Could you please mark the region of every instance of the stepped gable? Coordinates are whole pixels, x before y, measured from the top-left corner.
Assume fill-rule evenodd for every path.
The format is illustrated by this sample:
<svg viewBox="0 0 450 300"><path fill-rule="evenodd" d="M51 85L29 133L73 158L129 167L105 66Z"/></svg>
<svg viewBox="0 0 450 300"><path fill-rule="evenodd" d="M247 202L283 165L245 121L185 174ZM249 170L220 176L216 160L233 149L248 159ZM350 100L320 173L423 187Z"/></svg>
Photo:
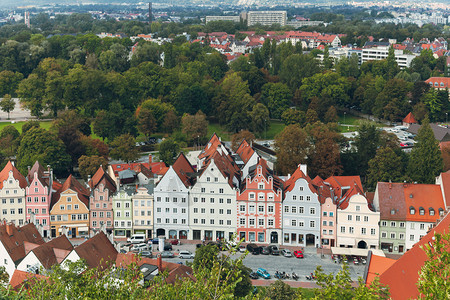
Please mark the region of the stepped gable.
<svg viewBox="0 0 450 300"><path fill-rule="evenodd" d="M68 239L66 235L62 235L52 240L33 249L32 251L36 256L42 264L44 268L48 270L54 265L61 262L73 249L73 245L71 243Z"/></svg>
<svg viewBox="0 0 450 300"><path fill-rule="evenodd" d="M103 269L107 267L110 262L115 262L118 254L117 250L113 246L106 235L102 231L96 235L75 248L75 252L77 253L80 258L85 260L89 268L98 268Z"/></svg>
<svg viewBox="0 0 450 300"><path fill-rule="evenodd" d="M36 161L31 169L29 169L26 179L27 179L28 184L31 184L34 178L34 175L36 172L39 180L43 185L48 187L49 185L49 176L46 176L45 174L45 170L39 162L39 161L36 160Z"/></svg>
<svg viewBox="0 0 450 300"><path fill-rule="evenodd" d="M172 166L173 169L177 174L180 179L187 188L193 184L193 178L188 174L192 174L196 172L185 156L184 153L180 153L180 154L177 159Z"/></svg>
<svg viewBox="0 0 450 300"><path fill-rule="evenodd" d="M28 186L27 180L26 179L18 170L12 163L10 160L6 165L0 173L0 190L1 188L2 190L4 181L8 179L9 175L9 172L12 171L13 175L14 178L19 181L19 186L24 189Z"/></svg>
<svg viewBox="0 0 450 300"><path fill-rule="evenodd" d="M268 178L271 177L273 178L273 190L276 191L279 189L283 189L284 183L282 179L275 175L274 174L273 170L272 170L268 167L267 162L265 159L260 158L255 166L250 167L249 170L249 174L248 176L253 180L254 177L257 176L257 168L260 166L262 169L262 173L265 179L268 181ZM241 189L242 191L246 189L246 180L243 180L242 183L243 185Z"/></svg>
<svg viewBox="0 0 450 300"><path fill-rule="evenodd" d="M26 256L25 246L25 242L39 245L44 244L44 241L34 224L30 223L21 227L17 227L11 223L8 224L4 223L0 225L0 240L13 261L16 262Z"/></svg>
<svg viewBox="0 0 450 300"><path fill-rule="evenodd" d="M114 180L106 173L102 167L101 165L99 168L88 183L88 184L91 189L95 189L99 184L103 184L112 194L116 191L116 185Z"/></svg>
<svg viewBox="0 0 450 300"><path fill-rule="evenodd" d="M244 139L243 139L236 152L245 164L248 162L255 152L248 142Z"/></svg>
<svg viewBox="0 0 450 300"><path fill-rule="evenodd" d="M317 190L312 181L311 178L302 171L299 166L291 176L289 179L285 181L285 193L288 192L292 191L293 187L294 189L295 184L298 179L303 178L308 182L308 185L311 191L317 194Z"/></svg>

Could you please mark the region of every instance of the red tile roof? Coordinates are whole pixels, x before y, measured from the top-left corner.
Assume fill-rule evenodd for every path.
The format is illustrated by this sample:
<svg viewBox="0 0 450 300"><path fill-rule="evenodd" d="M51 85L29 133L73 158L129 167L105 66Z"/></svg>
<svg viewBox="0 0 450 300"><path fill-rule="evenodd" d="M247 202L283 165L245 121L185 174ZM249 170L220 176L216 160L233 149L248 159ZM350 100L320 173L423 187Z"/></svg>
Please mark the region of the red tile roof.
<svg viewBox="0 0 450 300"><path fill-rule="evenodd" d="M12 288L17 291L18 290L26 283L35 280L44 279L48 278L48 277L41 275L36 274L18 270L15 270L13 274L9 283Z"/></svg>
<svg viewBox="0 0 450 300"><path fill-rule="evenodd" d="M195 171L194 169L187 159L183 153L180 153L180 154L177 159L174 163L172 167L177 174L180 179L186 187L190 187L193 183L189 174L190 173L194 173Z"/></svg>
<svg viewBox="0 0 450 300"><path fill-rule="evenodd" d="M205 146L201 153L199 154L198 158L201 159L209 157L217 150L217 147L222 144L218 136L217 136L215 132L211 137L207 144Z"/></svg>
<svg viewBox="0 0 450 300"><path fill-rule="evenodd" d="M106 188L110 190L111 193L114 193L116 190L116 185L114 180L106 173L102 167L101 165L99 168L88 183L91 189L95 189L99 184L103 184Z"/></svg>
<svg viewBox="0 0 450 300"><path fill-rule="evenodd" d="M48 186L49 182L48 180L48 176L44 180L44 175L45 171L41 164L37 161L36 161L32 168L29 171L27 175L27 179L29 184L31 184L34 178L34 173L37 173L37 175L40 181L44 186Z"/></svg>
<svg viewBox="0 0 450 300"><path fill-rule="evenodd" d="M371 254L369 257L368 265L367 270L365 281L367 286L369 286L375 277L376 277L384 272L396 262L396 260L394 259L384 257Z"/></svg>
<svg viewBox="0 0 450 300"><path fill-rule="evenodd" d="M360 178L360 176L333 176L325 180L330 186L332 188L334 196L336 197L335 201L340 209L347 209L349 200L353 195L359 194L364 195L364 193ZM372 209L371 205L368 201L369 208Z"/></svg>
<svg viewBox="0 0 450 300"><path fill-rule="evenodd" d="M450 88L450 77L432 77L426 80L425 81L425 82L431 85L431 82L433 87L438 88ZM441 87L441 83L443 84ZM437 82L437 86L436 84Z"/></svg>
<svg viewBox="0 0 450 300"><path fill-rule="evenodd" d="M377 187L378 197L379 201L380 219L383 220L401 220L405 221L408 210L406 205L404 191L403 183L394 183L378 182Z"/></svg>
<svg viewBox="0 0 450 300"><path fill-rule="evenodd" d="M449 233L450 220L450 216L448 213L437 226L433 228L418 242L388 269L380 275L380 283L388 285L391 298L396 300L409 299L415 299L419 298L419 294L416 283L417 283L420 270L427 258L425 251L421 247L426 244L433 245L435 233Z"/></svg>
<svg viewBox="0 0 450 300"><path fill-rule="evenodd" d="M406 218L407 221L424 222L436 222L439 218L439 211L445 209L444 202L440 186L435 184L404 184L404 194L406 205L408 212ZM409 210L412 206L415 210L415 214L411 215ZM424 208L424 214L420 215L419 209ZM434 209L434 215L430 215L430 209Z"/></svg>
<svg viewBox="0 0 450 300"><path fill-rule="evenodd" d="M78 198L85 204L88 209L89 207L89 199L90 193L88 189L86 188L77 180L71 175L69 175L69 176L59 189L54 193L52 195L52 201L50 206L50 210L52 209L54 205L58 202L60 198L60 194L65 191L70 189L77 193Z"/></svg>
<svg viewBox="0 0 450 300"><path fill-rule="evenodd" d="M33 249L32 251L36 256L39 260L45 269L50 269L54 265L61 262L73 249L73 246L66 236L64 234L54 239Z"/></svg>
<svg viewBox="0 0 450 300"><path fill-rule="evenodd" d="M153 174L157 174L161 172L161 170L165 168L166 166L164 162L151 162L153 163L145 162L136 162L134 163L111 164L110 166L112 167L115 176L118 177L118 173L121 171L130 169L133 170L138 166L141 165L150 170Z"/></svg>
<svg viewBox="0 0 450 300"><path fill-rule="evenodd" d="M13 175L14 178L19 181L19 186L24 189L28 185L26 179L11 162L10 160L6 165L0 173L0 189L4 188L3 187L3 182L8 179L9 175L9 172L12 171Z"/></svg>
<svg viewBox="0 0 450 300"><path fill-rule="evenodd" d="M308 185L311 191L315 193L317 193L317 191L312 182L311 178L305 174L304 174L299 165L298 167L289 179L285 181L285 188L284 192L290 192L294 188L295 184L298 179L303 178L308 182Z"/></svg>
<svg viewBox="0 0 450 300"><path fill-rule="evenodd" d="M414 123L418 123L411 112L403 119L403 123L407 123L410 124Z"/></svg>
<svg viewBox="0 0 450 300"><path fill-rule="evenodd" d="M258 163L254 166L249 169L249 173L248 176L253 179L258 173L258 167L262 167L262 174L264 178L268 181L270 176L273 178L273 190L276 194L278 190L279 189L283 189L284 184L283 180L274 174L273 170L272 170L268 167L267 162L265 159L259 158ZM246 185L247 181L243 180L242 184L241 191L244 191L246 189Z"/></svg>
<svg viewBox="0 0 450 300"><path fill-rule="evenodd" d="M12 224L0 224L0 241L4 246L6 250L14 262L26 256L24 243L27 242L35 244L43 244L44 242L43 238L39 233L34 224L30 223L22 227L17 227ZM12 233L12 235L9 234Z"/></svg>
<svg viewBox="0 0 450 300"><path fill-rule="evenodd" d="M115 262L117 257L118 252L117 251L103 232L100 232L93 237L83 243L75 248L75 250L79 257L86 260L86 262L89 268L98 268L102 269L108 266L110 262Z"/></svg>
<svg viewBox="0 0 450 300"><path fill-rule="evenodd" d="M245 139L243 139L236 152L245 164L248 162L255 152Z"/></svg>

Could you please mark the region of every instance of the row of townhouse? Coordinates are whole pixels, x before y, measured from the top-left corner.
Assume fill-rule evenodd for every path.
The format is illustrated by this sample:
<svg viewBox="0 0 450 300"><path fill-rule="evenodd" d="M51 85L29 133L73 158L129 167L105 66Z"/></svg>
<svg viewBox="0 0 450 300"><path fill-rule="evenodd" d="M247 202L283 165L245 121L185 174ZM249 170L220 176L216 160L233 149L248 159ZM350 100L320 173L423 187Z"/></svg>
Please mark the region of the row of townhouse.
<svg viewBox="0 0 450 300"><path fill-rule="evenodd" d="M159 176L155 185L153 174L158 174L157 170L143 164L122 166L113 165L107 173L100 167L85 187L71 175L62 184L54 180L50 169L45 170L37 161L24 178L10 161L0 173L1 218L21 225L30 222L35 223L45 237L55 237L65 234L72 238L98 233L103 228L116 237L129 237L134 234L144 234L148 237L164 236L169 239L214 240L238 238L257 243L273 243L295 246L338 247L372 249L380 248L392 253L403 253L420 239L445 210L444 200L449 174L443 172L435 185L422 185L401 183L379 183L375 193L364 193L359 176L333 176L324 180L319 177L312 179L307 175L306 165L299 165L292 175L281 177L274 174L267 161L261 158L251 145L244 140L233 154L215 133L192 165L184 154L180 154L174 164L167 168L159 166Z"/></svg>

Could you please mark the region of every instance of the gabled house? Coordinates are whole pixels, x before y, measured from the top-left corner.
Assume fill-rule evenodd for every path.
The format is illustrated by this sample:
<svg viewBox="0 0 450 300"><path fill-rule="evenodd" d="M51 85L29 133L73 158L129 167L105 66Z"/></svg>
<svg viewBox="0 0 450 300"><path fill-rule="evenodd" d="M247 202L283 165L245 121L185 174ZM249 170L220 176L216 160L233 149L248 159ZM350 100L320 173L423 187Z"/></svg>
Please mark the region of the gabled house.
<svg viewBox="0 0 450 300"><path fill-rule="evenodd" d="M120 238L131 237L133 230L133 215L132 196L135 192L135 188L124 188L122 187L113 195L112 199L113 203L114 223L114 236Z"/></svg>
<svg viewBox="0 0 450 300"><path fill-rule="evenodd" d="M403 126L409 127L412 124L416 124L418 123L414 117L411 111L402 121Z"/></svg>
<svg viewBox="0 0 450 300"><path fill-rule="evenodd" d="M85 260L88 268L95 268L104 269L110 265L115 263L118 253L108 238L102 230L100 232L72 250L61 263L62 266L67 268L66 263L68 261L75 262L81 259Z"/></svg>
<svg viewBox="0 0 450 300"><path fill-rule="evenodd" d="M0 219L9 221L20 226L25 224L26 217L25 190L28 185L26 179L16 168L10 160L0 173L0 197L2 200L0 208Z"/></svg>
<svg viewBox="0 0 450 300"><path fill-rule="evenodd" d="M65 233L72 238L81 237L85 237L89 235L89 191L82 185L71 175L70 175L59 189L59 190L52 194L52 200L50 208L51 237L55 237ZM68 232L64 232L66 228Z"/></svg>
<svg viewBox="0 0 450 300"><path fill-rule="evenodd" d="M249 173L246 178L242 181L241 186L237 193L236 197L238 210L237 215L238 222L237 227L238 237L250 242L269 243L273 243L277 244L281 243L282 225L283 181L277 176L273 172L267 165L267 162L261 158L257 164L249 169Z"/></svg>
<svg viewBox="0 0 450 300"><path fill-rule="evenodd" d="M132 195L133 213L132 217L133 221L133 234L145 234L147 238L153 237L153 199L154 201L153 192L153 186L141 186L136 188L136 192Z"/></svg>
<svg viewBox="0 0 450 300"><path fill-rule="evenodd" d="M241 173L239 167L235 164L234 160L231 156L231 151L227 149L215 133L199 155L198 160L195 184L191 187L189 203L189 228L188 239L201 240L207 240L230 239L236 231L236 190L239 184Z"/></svg>
<svg viewBox="0 0 450 300"><path fill-rule="evenodd" d="M89 181L88 184L91 190L89 199L90 217L90 228L93 233L99 231L102 225L104 225L108 233L112 233L113 229L113 205L112 196L116 191L116 183L103 169L101 165L94 175Z"/></svg>
<svg viewBox="0 0 450 300"><path fill-rule="evenodd" d="M60 264L65 258L73 249L73 245L71 243L68 239L66 235L62 235L58 237L53 239L46 243L40 245L38 244L25 243L25 248L27 253L23 260L18 264L17 269L21 271L29 272L37 274L44 274L52 268L56 264Z"/></svg>
<svg viewBox="0 0 450 300"><path fill-rule="evenodd" d="M330 249L332 247L336 247L337 233L337 211L336 198L334 194L334 190L330 184L324 181L318 176L312 181L312 185L317 188L318 196L318 200L321 206L320 212L321 236L321 246L326 249Z"/></svg>
<svg viewBox="0 0 450 300"><path fill-rule="evenodd" d="M40 245L45 243L42 237L39 233L34 224L31 223L21 227L16 227L14 224L5 222L0 225L0 267L3 266L8 274L10 279L16 269L17 266L26 255L25 244L30 243Z"/></svg>
<svg viewBox="0 0 450 300"><path fill-rule="evenodd" d="M195 182L195 170L189 162L185 155L181 153L173 164L158 182L154 190L154 216L156 236L164 236L171 239L187 239L187 235L189 228L188 220L189 216L189 195L190 189Z"/></svg>
<svg viewBox="0 0 450 300"><path fill-rule="evenodd" d="M321 208L316 187L312 184L312 180L307 174L307 165L299 165L295 171L286 181L284 185L284 196L282 213L283 217L282 225L283 231L283 245L302 246L308 246L310 245L320 247L321 225Z"/></svg>
<svg viewBox="0 0 450 300"><path fill-rule="evenodd" d="M35 224L45 238L50 236L50 208L53 180L53 173L51 169L46 170L36 161L32 168L29 168L27 178L28 185L25 190L26 198L26 220Z"/></svg>
<svg viewBox="0 0 450 300"><path fill-rule="evenodd" d="M258 162L258 160L260 157L248 142L244 139L241 143L236 151L243 164L241 168L242 176L242 178L244 178L248 175L250 166L255 166Z"/></svg>

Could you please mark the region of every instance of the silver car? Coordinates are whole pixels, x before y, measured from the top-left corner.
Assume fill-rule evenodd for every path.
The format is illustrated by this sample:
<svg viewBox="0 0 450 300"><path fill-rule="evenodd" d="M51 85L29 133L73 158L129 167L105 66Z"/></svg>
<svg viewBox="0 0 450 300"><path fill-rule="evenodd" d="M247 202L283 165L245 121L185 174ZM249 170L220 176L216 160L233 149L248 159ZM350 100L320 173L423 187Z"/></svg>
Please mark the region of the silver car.
<svg viewBox="0 0 450 300"><path fill-rule="evenodd" d="M284 257L292 257L292 252L288 249L283 249L282 248L281 253Z"/></svg>

